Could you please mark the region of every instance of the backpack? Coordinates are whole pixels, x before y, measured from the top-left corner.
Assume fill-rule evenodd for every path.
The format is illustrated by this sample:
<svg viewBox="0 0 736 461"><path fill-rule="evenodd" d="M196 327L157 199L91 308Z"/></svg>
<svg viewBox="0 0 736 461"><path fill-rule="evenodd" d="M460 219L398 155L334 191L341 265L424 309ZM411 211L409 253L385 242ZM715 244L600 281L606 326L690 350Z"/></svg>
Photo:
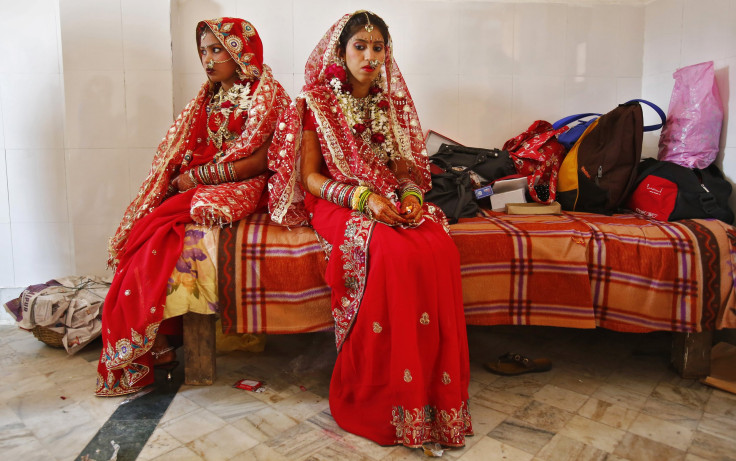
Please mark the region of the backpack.
<svg viewBox="0 0 736 461"><path fill-rule="evenodd" d="M721 171L713 163L704 169L692 169L667 161L658 161L650 157L641 162L635 188L627 204L628 208L640 214L662 221L673 221L683 219L716 218L731 225L734 219L734 214L727 203L732 190L731 184L725 180Z"/></svg>
<svg viewBox="0 0 736 461"><path fill-rule="evenodd" d="M558 178L557 199L564 210L611 214L619 209L624 203L634 186L637 173L636 169L640 161L644 128L642 111L639 101L644 102L656 110L663 123L647 127L648 131L659 129L665 122L666 118L663 111L654 104L641 100L633 100L621 105L591 122L566 156L561 165Z"/></svg>
<svg viewBox="0 0 736 461"><path fill-rule="evenodd" d="M457 222L459 218L476 216L479 210L473 191L480 184L474 184L473 175L478 181L478 175L483 184L487 184L498 178L504 177L515 173L515 168L508 152L497 149L474 148L454 145L442 144L438 152L430 158L432 187L425 195L425 200L438 206L445 214L451 223Z"/></svg>

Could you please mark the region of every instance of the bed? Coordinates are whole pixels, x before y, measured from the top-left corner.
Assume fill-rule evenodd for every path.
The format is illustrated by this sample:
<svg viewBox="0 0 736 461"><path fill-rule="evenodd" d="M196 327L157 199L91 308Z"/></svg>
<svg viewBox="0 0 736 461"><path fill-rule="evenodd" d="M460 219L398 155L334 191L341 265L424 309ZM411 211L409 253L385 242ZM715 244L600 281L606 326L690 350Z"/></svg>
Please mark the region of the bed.
<svg viewBox="0 0 736 461"><path fill-rule="evenodd" d="M603 328L623 332L673 331L673 363L684 377L707 376L713 330L736 327L735 271L736 255L736 228L715 220L687 220L676 222L660 222L629 214L608 216L585 213L564 213L560 215L511 215L489 212L487 216L462 220L449 228L460 252L464 303L468 325L532 325L580 328ZM211 384L215 374L214 317L218 313L225 333L285 334L331 330L330 292L323 279L327 254L317 235L308 227L286 228L271 223L267 214L256 214L230 227L215 230L191 225L180 263L172 276L174 288L167 298L167 316L185 314L186 381L190 384Z"/></svg>

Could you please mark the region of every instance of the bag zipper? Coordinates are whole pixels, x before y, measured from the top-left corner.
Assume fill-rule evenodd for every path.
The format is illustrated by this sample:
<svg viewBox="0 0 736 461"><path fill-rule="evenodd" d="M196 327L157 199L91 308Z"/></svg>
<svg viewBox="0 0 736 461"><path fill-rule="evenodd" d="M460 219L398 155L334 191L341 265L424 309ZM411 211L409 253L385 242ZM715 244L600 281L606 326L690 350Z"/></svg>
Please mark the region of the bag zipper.
<svg viewBox="0 0 736 461"><path fill-rule="evenodd" d="M599 182L602 177L603 173L603 168L601 164L598 168L597 175L595 179L596 186L597 185L599 185Z"/></svg>

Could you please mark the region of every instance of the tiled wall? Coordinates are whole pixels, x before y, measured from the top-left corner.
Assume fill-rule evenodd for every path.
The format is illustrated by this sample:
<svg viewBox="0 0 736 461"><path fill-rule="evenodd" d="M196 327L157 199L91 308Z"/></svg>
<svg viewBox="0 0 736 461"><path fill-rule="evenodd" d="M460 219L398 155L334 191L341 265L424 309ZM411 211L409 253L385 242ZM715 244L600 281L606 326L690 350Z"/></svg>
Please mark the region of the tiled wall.
<svg viewBox="0 0 736 461"><path fill-rule="evenodd" d="M173 118L172 61L171 55L170 8L168 0L64 0L59 2L64 76L65 112L65 146L67 193L74 259L73 274L102 273L105 268L107 241L115 230L123 213L148 171L153 153Z"/></svg>
<svg viewBox="0 0 736 461"><path fill-rule="evenodd" d="M172 68L169 0L32 0L26 1L0 0L0 142L0 303L18 294L20 288L66 274L105 274L107 240L114 231L127 204L147 173L153 152L173 116Z"/></svg>
<svg viewBox="0 0 736 461"><path fill-rule="evenodd" d="M674 82L671 74L679 68L706 61L714 61L716 79L724 106L724 120L720 142L721 150L716 162L733 183L736 179L736 97L731 88L736 88L736 0L657 0L645 6L645 18L644 56L642 78L643 94L667 111ZM656 156L658 135L645 136L645 146ZM736 210L736 192L731 197L731 208Z"/></svg>
<svg viewBox="0 0 736 461"><path fill-rule="evenodd" d="M72 261L71 230L67 204L65 175L63 81L61 66L59 31L59 14L57 2L48 0L32 0L21 2L3 0L0 4L0 100L0 296L4 302L7 294L2 288L15 287L27 282L45 280L51 275L69 273L73 270Z"/></svg>
<svg viewBox="0 0 736 461"><path fill-rule="evenodd" d="M367 7L387 20L395 45L395 55L417 104L423 128L435 130L468 145L499 147L507 139L521 132L537 118L552 120L577 111L607 111L620 101L640 96L644 29L644 12L640 1L604 2L595 7L579 6L581 2L540 3L491 1L410 1L374 0L368 5L363 1L336 2L329 0L255 2L247 0L208 1L209 8L198 2L178 1L175 13L174 48L174 75L181 84L176 86L175 107L181 109L203 81L203 74L194 49L193 30L199 18L234 15L250 19L262 36L266 61L290 94L295 95L303 84L303 68L309 54L324 32L341 14Z"/></svg>
<svg viewBox="0 0 736 461"><path fill-rule="evenodd" d="M367 7L387 19L395 44L395 53L417 104L424 129L433 129L469 145L496 147L537 119L555 120L570 113L609 110L620 102L644 95L666 109L672 85L671 73L679 66L715 59L722 96L727 101L736 63L736 2L729 0L468 1L374 0L368 3L354 0L196 0L0 0L0 171L0 299L11 290L62 275L105 272L106 243L149 168L154 149L172 120L205 80L194 46L194 30L197 20L227 15L250 19L262 35L266 61L292 96L302 87L304 62L316 42L341 13ZM736 121L727 118L723 139L725 173L736 179ZM656 135L647 138L646 155L656 153Z"/></svg>

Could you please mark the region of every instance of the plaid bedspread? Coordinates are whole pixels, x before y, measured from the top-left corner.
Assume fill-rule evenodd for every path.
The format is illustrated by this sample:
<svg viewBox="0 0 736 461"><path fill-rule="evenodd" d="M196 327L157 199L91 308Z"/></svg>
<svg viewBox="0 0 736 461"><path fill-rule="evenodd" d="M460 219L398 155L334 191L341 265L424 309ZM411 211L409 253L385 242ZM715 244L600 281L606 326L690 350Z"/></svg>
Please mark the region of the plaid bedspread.
<svg viewBox="0 0 736 461"><path fill-rule="evenodd" d="M659 330L689 332L736 326L736 297L734 292L736 256L736 229L716 220L689 220L672 223L653 221L633 215L606 216L583 213L566 213L558 216L512 216L501 214L463 220L451 227L451 235L460 250L464 300L467 323L481 325L538 325L584 328L601 327L622 332L643 332ZM235 226L221 229L218 252L218 275L220 311L226 332L283 333L319 331L331 328L330 293L323 276L326 266L325 251L311 228L284 228L270 223L267 215L254 215Z"/></svg>

